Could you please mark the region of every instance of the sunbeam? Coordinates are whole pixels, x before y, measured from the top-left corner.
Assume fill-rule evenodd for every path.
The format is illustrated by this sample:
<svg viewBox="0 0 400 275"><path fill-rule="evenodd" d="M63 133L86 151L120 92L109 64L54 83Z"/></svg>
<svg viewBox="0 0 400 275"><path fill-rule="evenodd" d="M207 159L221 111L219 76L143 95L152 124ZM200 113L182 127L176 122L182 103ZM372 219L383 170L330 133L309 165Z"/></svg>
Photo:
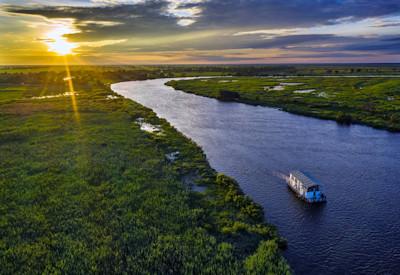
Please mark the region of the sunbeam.
<svg viewBox="0 0 400 275"><path fill-rule="evenodd" d="M71 98L71 102L75 117L76 120L79 124L80 120L80 117L76 98L76 94L74 88L73 82L73 78L71 74L67 56L65 54L64 59L64 61L66 73L67 76L66 77L64 80L68 83L68 87Z"/></svg>

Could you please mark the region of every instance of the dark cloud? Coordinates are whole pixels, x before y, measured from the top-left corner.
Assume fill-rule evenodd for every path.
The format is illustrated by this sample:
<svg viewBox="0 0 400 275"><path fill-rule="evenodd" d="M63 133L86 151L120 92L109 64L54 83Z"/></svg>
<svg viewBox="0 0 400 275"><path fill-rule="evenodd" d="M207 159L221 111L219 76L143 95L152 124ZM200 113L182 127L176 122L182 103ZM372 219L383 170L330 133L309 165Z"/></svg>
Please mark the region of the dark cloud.
<svg viewBox="0 0 400 275"><path fill-rule="evenodd" d="M374 27L380 28L393 27L398 27L396 26L400 27L400 23L387 23L385 24L375 25Z"/></svg>
<svg viewBox="0 0 400 275"><path fill-rule="evenodd" d="M400 37L396 36L397 37L394 37L383 39L384 42L388 42L386 41L393 42L400 42Z"/></svg>
<svg viewBox="0 0 400 275"><path fill-rule="evenodd" d="M76 20L76 24L81 31L81 33L69 35L69 39L79 41L86 40L106 39L118 37L131 36L154 36L175 33L184 30L177 25L177 19L167 14L168 2L153 0L133 5L115 5L109 6L87 7L55 6L28 7L16 6L7 6L6 11L13 13L26 14L43 16L50 19L65 18L71 18ZM97 21L101 23L103 21L117 23L114 25L109 25L96 24Z"/></svg>
<svg viewBox="0 0 400 275"><path fill-rule="evenodd" d="M183 43L171 43L166 45L160 44L146 47L145 49L130 49L129 46L124 46L122 50L133 54L143 52L159 54L162 52L174 52L173 55L177 52L185 53L187 58L190 58L190 52L195 52L191 59L213 62L250 62L260 58L247 57L248 52L240 54L240 49L267 50L279 49L279 53L274 57L267 58L290 58L307 59L312 58L316 59L321 58L360 58L364 57L375 56L379 53L389 55L400 55L400 45L397 37L370 38L338 36L325 34L321 35L313 35L294 35L280 36L269 39L263 39L257 36L236 36L218 37L207 39L190 40ZM225 56L221 53L228 49L233 50L234 57L231 55ZM199 52L208 52L219 51L220 54L199 54Z"/></svg>
<svg viewBox="0 0 400 275"><path fill-rule="evenodd" d="M302 54L296 54L295 56L296 58L305 59L314 58L312 59L329 58L362 58L368 56L364 53L358 53L338 52L324 52L326 53L322 53ZM293 57L293 55L289 56L287 56L288 58Z"/></svg>
<svg viewBox="0 0 400 275"><path fill-rule="evenodd" d="M337 43L346 41L349 42L354 39L350 38L340 37L328 34L319 35L316 34L312 35L296 35L280 36L269 39L264 39L258 36L217 36L219 35L212 36L206 39L202 38L194 38L184 41L172 41L145 46L145 49L141 48L130 50L133 47L129 45L125 45L124 48L119 47L119 50L123 50L126 52L145 51L149 52L168 51L197 51L237 49L287 49L292 46L304 47L302 48L307 50L307 45L318 45L318 43L327 42Z"/></svg>
<svg viewBox="0 0 400 275"><path fill-rule="evenodd" d="M400 1L396 0L311 0L307 1L301 0L288 0L284 1L262 0L210 0L196 5L204 10L197 25L211 27L251 27L260 26L274 28L310 26L317 24L332 24L342 18L352 18L353 20L371 17L381 16L400 12ZM189 5L194 7L194 4Z"/></svg>
<svg viewBox="0 0 400 275"><path fill-rule="evenodd" d="M187 55L186 58L193 61L200 60L204 62L210 62L215 63L222 62L220 63L231 62L237 62L239 63L241 62L256 61L260 59L257 57L249 57L237 55L235 56L214 55L210 54L190 54L192 55Z"/></svg>
<svg viewBox="0 0 400 275"><path fill-rule="evenodd" d="M105 48L102 52L117 51L128 53L141 52L182 51L206 51L230 49L279 49L294 52L299 52L298 57L326 57L333 55L344 58L358 56L358 53L350 53L346 51L373 52L378 51L387 54L400 54L399 37L379 37L371 38L340 36L332 34L305 34L287 33L278 35L272 32L267 38L261 34L251 33L251 30L310 27L320 25L330 25L367 18L400 14L400 0L394 0L289 0L283 1L261 0L211 0L195 3L179 5L180 9L197 8L201 11L194 24L185 27L178 24L180 17L169 12L169 2L165 0L148 0L137 4L90 6L3 6L9 12L19 14L39 15L50 19L71 18L75 20L75 25L82 32L68 35L70 41L82 42L115 39L129 39L129 43L123 43ZM212 62L227 61L227 57L212 55L200 57ZM378 27L389 27L398 26L397 21L375 26ZM248 35L232 35L241 31L250 31ZM232 60L246 60L246 56L234 58L228 57ZM210 35L196 35L208 31ZM188 38L175 38L187 34ZM311 52L306 54L300 52Z"/></svg>
<svg viewBox="0 0 400 275"><path fill-rule="evenodd" d="M344 50L353 51L360 51L377 52L391 54L396 55L400 55L400 40L391 42L388 43L383 40L379 40L381 41L374 41L367 43L359 44L355 44L349 45L344 48Z"/></svg>
<svg viewBox="0 0 400 275"><path fill-rule="evenodd" d="M334 35L325 34L321 35L314 34L310 35L296 35L278 36L274 38L269 39L265 39L261 37L257 36L234 36L220 37L216 39L200 43L201 41L197 43L193 43L193 41L190 41L191 45L185 45L188 47L197 49L202 50L210 49L215 50L222 50L228 48L234 49L237 48L264 49L280 48L284 48L291 45L300 45L304 43L315 43L329 40L334 38Z"/></svg>
<svg viewBox="0 0 400 275"><path fill-rule="evenodd" d="M194 24L189 27L184 27L176 25L179 18L168 12L169 1L163 0L148 0L137 4L88 7L55 6L37 7L8 6L7 11L18 13L42 15L48 18L73 18L79 21L114 21L124 23L113 27L113 34L150 35L192 30L203 30L227 28L285 28L311 26L318 24L335 24L346 18L350 20L357 20L369 17L381 16L400 13L400 0L312 0L308 1L298 0L275 1L269 0L210 0L198 3L180 4L179 8L198 8L202 11ZM79 36L110 35L110 31L98 25L93 24L79 27L85 32Z"/></svg>

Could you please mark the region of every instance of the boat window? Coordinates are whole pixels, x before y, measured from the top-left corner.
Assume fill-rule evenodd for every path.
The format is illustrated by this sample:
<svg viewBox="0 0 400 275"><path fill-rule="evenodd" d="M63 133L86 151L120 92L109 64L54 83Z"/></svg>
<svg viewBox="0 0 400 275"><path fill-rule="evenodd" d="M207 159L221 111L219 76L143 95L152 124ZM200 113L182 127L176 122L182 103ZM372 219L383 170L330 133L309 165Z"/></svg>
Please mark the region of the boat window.
<svg viewBox="0 0 400 275"><path fill-rule="evenodd" d="M308 188L308 192L320 191L319 190L319 186L315 186Z"/></svg>

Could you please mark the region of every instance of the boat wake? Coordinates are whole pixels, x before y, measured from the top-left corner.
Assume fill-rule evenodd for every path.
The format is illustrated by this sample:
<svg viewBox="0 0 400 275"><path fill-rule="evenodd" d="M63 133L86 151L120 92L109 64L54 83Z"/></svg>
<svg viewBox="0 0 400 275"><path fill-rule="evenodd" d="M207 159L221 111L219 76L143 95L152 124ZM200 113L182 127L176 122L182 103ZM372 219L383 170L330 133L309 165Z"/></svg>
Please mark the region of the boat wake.
<svg viewBox="0 0 400 275"><path fill-rule="evenodd" d="M284 173L279 171L275 171L274 173L273 171L273 175L285 181L286 182L290 181L289 180L289 176L288 178L287 174Z"/></svg>

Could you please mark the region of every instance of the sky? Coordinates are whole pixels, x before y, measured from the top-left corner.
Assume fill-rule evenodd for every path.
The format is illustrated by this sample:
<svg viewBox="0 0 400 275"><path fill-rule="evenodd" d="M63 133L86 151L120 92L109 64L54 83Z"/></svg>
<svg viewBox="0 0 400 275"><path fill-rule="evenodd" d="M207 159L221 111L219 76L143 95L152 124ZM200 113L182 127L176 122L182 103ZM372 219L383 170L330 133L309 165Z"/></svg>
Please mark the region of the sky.
<svg viewBox="0 0 400 275"><path fill-rule="evenodd" d="M0 65L61 64L66 55L70 63L77 64L262 64L293 63L359 63L400 62L400 0L283 0L277 1L263 0L46 0L0 0Z"/></svg>

